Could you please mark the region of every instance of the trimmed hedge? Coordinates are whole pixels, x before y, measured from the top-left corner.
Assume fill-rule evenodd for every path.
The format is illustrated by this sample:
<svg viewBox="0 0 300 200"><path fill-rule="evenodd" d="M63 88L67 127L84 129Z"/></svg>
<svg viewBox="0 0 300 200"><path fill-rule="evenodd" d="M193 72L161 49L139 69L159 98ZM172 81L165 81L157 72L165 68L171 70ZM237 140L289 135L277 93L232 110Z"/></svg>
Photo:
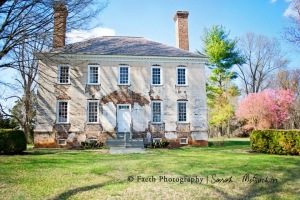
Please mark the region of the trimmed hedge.
<svg viewBox="0 0 300 200"><path fill-rule="evenodd" d="M8 154L18 154L23 152L27 147L26 138L24 132L20 130L1 130L0 128L0 155L1 153Z"/></svg>
<svg viewBox="0 0 300 200"><path fill-rule="evenodd" d="M286 154L293 155L300 155L300 130L255 130L250 134L250 138L251 146L252 150L258 152L273 154L288 155Z"/></svg>

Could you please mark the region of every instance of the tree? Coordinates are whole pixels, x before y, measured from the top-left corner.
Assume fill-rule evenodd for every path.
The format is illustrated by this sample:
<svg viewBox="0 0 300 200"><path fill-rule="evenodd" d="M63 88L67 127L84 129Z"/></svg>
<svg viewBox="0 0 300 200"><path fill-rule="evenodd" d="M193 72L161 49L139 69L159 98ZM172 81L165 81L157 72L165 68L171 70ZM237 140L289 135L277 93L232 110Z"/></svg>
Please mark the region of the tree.
<svg viewBox="0 0 300 200"><path fill-rule="evenodd" d="M236 112L236 115L239 120L245 120L247 128L261 129L274 128L278 128L282 127L283 123L288 119L289 115L290 109L295 99L293 91L287 90L278 90L268 89L261 92L248 94L240 103L238 108Z"/></svg>
<svg viewBox="0 0 300 200"><path fill-rule="evenodd" d="M298 0L291 0L288 10L288 14L287 12L286 14L290 19L291 22L289 28L288 26L285 30L284 38L291 43L297 46L298 47L300 47L300 1Z"/></svg>
<svg viewBox="0 0 300 200"><path fill-rule="evenodd" d="M77 28L87 24L87 20L99 14L106 5L96 0L70 0L66 1L62 0L30 0L26 1L22 0L5 0L0 2L0 60L2 61L0 67L9 67L11 63L7 61L8 57L6 56L16 47L25 41L29 43L42 35L47 35L50 40L53 27L53 6L55 2L60 1L67 3L68 13L68 19L67 29ZM5 57L6 62L3 61Z"/></svg>
<svg viewBox="0 0 300 200"><path fill-rule="evenodd" d="M273 72L276 70L284 68L287 66L288 62L284 57L281 51L279 43L276 39L270 39L265 36L260 35L256 35L253 33L248 33L239 43L245 62L243 65L237 65L238 71L238 75L241 81L243 87L243 91L247 94L252 93L256 93L267 88L269 85L269 79Z"/></svg>
<svg viewBox="0 0 300 200"><path fill-rule="evenodd" d="M271 83L272 87L277 88L288 90L292 91L295 95L295 100L290 110L289 117L287 121L286 121L284 125L286 129L299 129L300 127L300 69L295 69L293 70L280 70L274 77Z"/></svg>
<svg viewBox="0 0 300 200"><path fill-rule="evenodd" d="M11 113L0 104L0 111L4 116L13 118L25 132L27 138L27 142L30 142L32 138L30 137L32 132L35 113L34 103L35 95L36 78L38 70L38 61L34 54L42 51L50 45L52 40L53 20L53 6L55 2L65 2L68 10L68 18L67 29L76 28L87 24L87 20L94 16L98 15L105 5L96 0L84 0L80 1L76 0L65 1L61 0L41 0L27 1L15 0L13 1L1 1L0 6L0 21L3 23L0 27L0 59L1 63L0 67L9 67L15 69L19 75L16 80L23 93L21 99L18 95L5 98L17 98L17 105L11 111ZM48 75L41 72L39 78L47 78Z"/></svg>
<svg viewBox="0 0 300 200"><path fill-rule="evenodd" d="M235 72L231 71L231 69L234 65L243 63L243 59L239 52L236 48L237 41L229 39L229 35L222 26L214 26L205 32L204 37L204 51L208 57L208 61L211 69L211 73L208 79L207 88L207 92L209 111L210 125L218 128L221 134L224 134L223 127L228 127L228 123L230 119L234 113L234 108L231 102L232 98L240 94L237 88L231 81L237 77Z"/></svg>

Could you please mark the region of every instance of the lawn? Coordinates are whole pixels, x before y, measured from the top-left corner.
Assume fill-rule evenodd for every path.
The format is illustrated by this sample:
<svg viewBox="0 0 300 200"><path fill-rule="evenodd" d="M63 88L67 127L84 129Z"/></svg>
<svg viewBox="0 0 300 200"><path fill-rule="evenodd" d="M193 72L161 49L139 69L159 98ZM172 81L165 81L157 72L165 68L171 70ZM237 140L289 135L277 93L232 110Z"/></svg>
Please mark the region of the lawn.
<svg viewBox="0 0 300 200"><path fill-rule="evenodd" d="M239 141L226 141L224 146L212 146L204 148L186 147L172 150L160 149L149 150L144 154L111 155L101 151L42 150L29 150L27 155L9 156L0 156L0 199L109 199L242 199L300 199L300 156L284 156L250 153L249 141ZM262 178L268 177L269 182L258 182L241 181L245 174ZM202 183L190 183L191 178L197 179L203 178ZM176 182L185 177L186 182L180 183ZM128 181L128 176L133 177L133 181ZM141 182L147 180L153 182Z"/></svg>

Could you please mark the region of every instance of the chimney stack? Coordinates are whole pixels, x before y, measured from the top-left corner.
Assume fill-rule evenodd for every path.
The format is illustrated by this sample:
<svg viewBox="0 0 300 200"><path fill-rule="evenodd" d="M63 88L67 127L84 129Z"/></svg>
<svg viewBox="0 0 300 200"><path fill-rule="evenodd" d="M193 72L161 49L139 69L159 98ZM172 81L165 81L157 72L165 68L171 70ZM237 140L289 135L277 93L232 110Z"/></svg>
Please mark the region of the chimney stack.
<svg viewBox="0 0 300 200"><path fill-rule="evenodd" d="M189 47L188 28L188 18L189 12L187 11L177 11L174 17L175 24L176 30L176 47L185 50L189 51Z"/></svg>
<svg viewBox="0 0 300 200"><path fill-rule="evenodd" d="M66 30L66 23L67 19L68 11L66 7L65 2L64 0L55 0L54 3L53 10L54 8L54 23L53 42L53 48L58 48L63 47L65 46Z"/></svg>

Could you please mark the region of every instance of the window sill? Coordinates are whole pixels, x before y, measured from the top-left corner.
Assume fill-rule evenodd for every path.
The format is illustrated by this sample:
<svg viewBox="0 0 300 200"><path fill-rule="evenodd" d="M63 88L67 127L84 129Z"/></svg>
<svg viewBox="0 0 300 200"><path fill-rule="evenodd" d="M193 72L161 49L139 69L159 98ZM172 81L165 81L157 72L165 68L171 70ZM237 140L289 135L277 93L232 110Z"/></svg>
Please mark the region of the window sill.
<svg viewBox="0 0 300 200"><path fill-rule="evenodd" d="M56 83L59 85L71 85L71 83Z"/></svg>
<svg viewBox="0 0 300 200"><path fill-rule="evenodd" d="M118 84L118 86L130 86L130 84Z"/></svg>
<svg viewBox="0 0 300 200"><path fill-rule="evenodd" d="M98 122L86 122L86 125L100 125L102 123Z"/></svg>
<svg viewBox="0 0 300 200"><path fill-rule="evenodd" d="M151 86L156 87L160 87L164 85L162 84L151 84Z"/></svg>
<svg viewBox="0 0 300 200"><path fill-rule="evenodd" d="M71 123L67 122L56 122L57 125L71 125Z"/></svg>
<svg viewBox="0 0 300 200"><path fill-rule="evenodd" d="M181 85L177 84L174 86L179 87L188 87L190 85Z"/></svg>
<svg viewBox="0 0 300 200"><path fill-rule="evenodd" d="M164 124L164 122L151 122L151 124L158 125Z"/></svg>
<svg viewBox="0 0 300 200"><path fill-rule="evenodd" d="M88 86L101 86L101 84L99 83L87 83Z"/></svg>
<svg viewBox="0 0 300 200"><path fill-rule="evenodd" d="M178 121L175 123L180 124L189 124L191 122L185 121Z"/></svg>

